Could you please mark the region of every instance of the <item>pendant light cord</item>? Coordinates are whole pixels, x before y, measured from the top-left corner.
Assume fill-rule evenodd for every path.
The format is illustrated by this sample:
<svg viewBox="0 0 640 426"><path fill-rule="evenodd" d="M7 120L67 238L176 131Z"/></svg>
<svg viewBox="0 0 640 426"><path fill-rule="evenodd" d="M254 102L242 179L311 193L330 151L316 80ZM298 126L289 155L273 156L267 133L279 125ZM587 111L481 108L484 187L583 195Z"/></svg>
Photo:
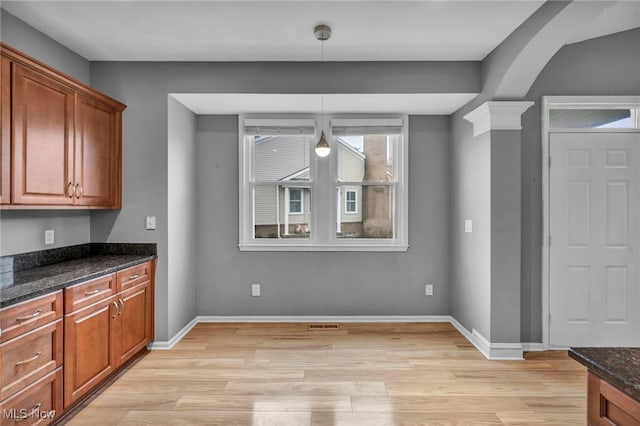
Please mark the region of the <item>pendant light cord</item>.
<svg viewBox="0 0 640 426"><path fill-rule="evenodd" d="M321 130L323 133L324 129L324 89L322 89L321 92ZM321 53L322 73L324 79L325 64L324 63L324 40L325 39L321 40Z"/></svg>

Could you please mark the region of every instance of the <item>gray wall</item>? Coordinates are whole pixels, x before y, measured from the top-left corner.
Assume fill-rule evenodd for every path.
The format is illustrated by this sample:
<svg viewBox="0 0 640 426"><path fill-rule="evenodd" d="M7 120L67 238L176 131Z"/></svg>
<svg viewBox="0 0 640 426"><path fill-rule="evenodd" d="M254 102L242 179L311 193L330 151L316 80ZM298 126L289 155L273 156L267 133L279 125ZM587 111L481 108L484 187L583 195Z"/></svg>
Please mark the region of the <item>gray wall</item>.
<svg viewBox="0 0 640 426"><path fill-rule="evenodd" d="M7 255L77 244L82 244L90 241L90 213L86 211L58 211L0 211L0 255ZM2 9L0 9L0 37L1 41L83 82L88 83L90 79L90 64L87 60L49 38ZM44 233L45 229L53 229L55 233L55 244L44 246Z"/></svg>
<svg viewBox="0 0 640 426"><path fill-rule="evenodd" d="M90 80L90 65L89 61L29 25L21 20L0 8L0 40L4 43L84 83L89 84Z"/></svg>
<svg viewBox="0 0 640 426"><path fill-rule="evenodd" d="M451 253L452 315L468 330L477 329L485 338L490 338L491 324L491 150L490 133L486 133L474 139L472 133L472 124L454 115L452 122L452 137L450 165L451 185ZM464 220L472 220L473 233L465 233L464 228Z"/></svg>
<svg viewBox="0 0 640 426"><path fill-rule="evenodd" d="M453 93L477 92L479 84L479 68L477 63L460 62L432 63L327 63L322 72L314 63L142 63L92 62L91 67L92 85L128 105L123 116L123 209L118 212L98 212L91 215L91 241L142 242L157 242L159 256L156 279L156 304L160 308L179 302L170 299L168 277L167 118L167 93L311 93L315 92L380 93L406 93L430 91ZM203 267L212 268L208 276L214 280L197 283L198 314L238 314L249 312L243 298L232 304L238 294L246 294L249 284L271 270L286 267L309 276L325 272L320 259L335 260L343 272L355 282L347 289L355 295L342 301L333 292L321 293L315 301L304 293L309 284L299 283L296 288L281 287L280 292L293 291L303 303L296 309L311 314L318 311L304 310L307 303L323 308L328 312L348 312L354 314L365 312L447 314L449 304L447 266L448 243L446 238L447 186L446 173L429 182L418 181L409 190L419 191L436 184L442 198L438 199L437 193L429 194L435 200L427 200L419 193L410 202L412 227L412 252L405 254L354 254L348 257L370 267L379 262L404 265L407 281L399 284L398 277L383 271L376 277L383 286L390 286L388 292L376 291L368 281L373 275L358 276L339 254L297 253L286 256L274 253L244 254L240 264L245 270L217 269L218 263L237 255L237 170L201 189L198 197L215 197L216 201L198 207L198 212L206 218L199 222L198 235L201 240L209 229L206 222L214 219L217 226L205 239L233 238L233 244L225 240L224 250L200 245ZM226 148L233 153L217 153L210 161L218 162L197 168L219 173L229 167L237 168L237 137ZM267 302L271 298L290 299L284 294L269 291L270 284L265 282L265 296L261 297L256 313L286 314L282 304ZM169 307L170 320L163 309L156 316L156 336L159 341L170 339L169 323L179 323L172 318L175 311ZM219 294L214 291L224 285L236 284L224 305L212 305ZM144 231L144 215L157 215L158 231ZM442 162L424 173L446 172L447 158L445 153L437 157ZM424 284L431 281L436 284L436 296L424 300ZM434 253L421 246L420 239L429 237L438 248ZM372 304L367 294L384 296ZM354 305L359 294L367 301ZM439 118L445 123L442 131L448 136L446 119ZM429 159L412 155L412 161ZM230 274L241 274L230 282ZM435 213L430 209L443 209L443 213ZM284 258L297 260L282 264ZM419 230L426 221L428 229ZM204 153L197 151L198 160ZM415 169L424 168L419 162Z"/></svg>
<svg viewBox="0 0 640 426"><path fill-rule="evenodd" d="M540 74L527 94L526 99L536 101L535 105L523 114L522 154L521 158L522 180L522 306L522 342L542 342L541 264L542 228L542 190L541 185L542 163L541 132L541 97L545 95L640 95L640 28L615 34L565 46L556 54Z"/></svg>
<svg viewBox="0 0 640 426"><path fill-rule="evenodd" d="M441 116L411 116L409 122L409 251L405 253L240 252L238 248L238 124L236 116L200 116L198 120L197 180L199 185L198 210L198 314L203 315L446 315L450 312L449 299L448 252L449 248L448 173L449 118ZM262 297L250 297L250 283L262 283ZM434 296L424 297L424 283L435 283Z"/></svg>
<svg viewBox="0 0 640 426"><path fill-rule="evenodd" d="M196 204L199 197L196 180L196 117L193 113L172 97L168 95L168 139L167 143L168 153L168 213L167 217L168 237L168 294L169 306L160 308L169 312L168 334L172 336L179 332L183 327L196 317L196 272L195 263L197 258L196 245Z"/></svg>
<svg viewBox="0 0 640 426"><path fill-rule="evenodd" d="M524 100L534 101L535 105L522 115L522 125L520 163L521 173L520 210L521 232L519 257L521 266L520 295L520 306L501 306L507 316L520 309L520 342L542 342L541 262L542 232L542 194L541 183L542 165L541 134L541 96L546 95L640 95L640 28L624 32L565 46L551 59L533 84ZM470 216L486 214L489 192L479 194L478 189L487 177L487 159L480 156L488 155L484 146L486 135L477 139L472 137L472 124L461 118L480 104L491 99L491 86L478 97L452 115L451 169L452 193L452 244L451 249L452 315L469 329L475 328L487 337L500 333L500 327L489 331L487 322L491 315L491 307L501 303L501 294L490 294L490 303L478 296L492 287L483 280L487 275L487 265L480 255L488 242L480 243L481 235L475 235L478 230L475 217L473 238L463 232L463 221ZM486 74L497 54L493 53L483 63L483 72ZM501 245L500 250L505 254L518 252ZM492 174L492 179L506 179L501 175ZM484 80L490 82L485 75Z"/></svg>

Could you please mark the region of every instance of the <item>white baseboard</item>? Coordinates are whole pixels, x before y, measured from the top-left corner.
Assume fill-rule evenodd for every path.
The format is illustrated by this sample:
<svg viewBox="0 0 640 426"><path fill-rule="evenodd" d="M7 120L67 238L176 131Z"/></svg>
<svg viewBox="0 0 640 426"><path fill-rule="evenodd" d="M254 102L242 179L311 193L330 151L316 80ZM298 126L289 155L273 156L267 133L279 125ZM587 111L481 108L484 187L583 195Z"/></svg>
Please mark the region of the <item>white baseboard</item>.
<svg viewBox="0 0 640 426"><path fill-rule="evenodd" d="M523 344L517 343L491 343L474 329L471 333L450 315L402 316L386 316L381 316L198 316L194 319L168 341L156 341L147 346L152 350L169 350L177 343L198 323L311 323L315 322L324 323L330 322L339 323L426 323L450 323L489 360L522 360ZM531 343L526 345L535 345Z"/></svg>
<svg viewBox="0 0 640 426"><path fill-rule="evenodd" d="M168 341L155 341L147 345L148 349L153 350L168 350L172 349L174 345L178 343L198 322L198 317L196 317L186 325L176 334Z"/></svg>
<svg viewBox="0 0 640 426"><path fill-rule="evenodd" d="M523 351L526 352L536 352L540 351L551 350L545 348L543 343L529 342L527 343L522 343Z"/></svg>
<svg viewBox="0 0 640 426"><path fill-rule="evenodd" d="M327 323L331 322L336 323L397 323L410 322L417 323L450 322L451 317L447 315L437 316L385 316L380 316L200 316L196 318L198 322L207 323L231 323L235 322L240 323L305 323L322 322Z"/></svg>
<svg viewBox="0 0 640 426"><path fill-rule="evenodd" d="M523 360L523 348L521 343L492 343L483 336L478 331L474 329L470 332L458 322L455 318L451 317L451 324L485 356L488 360Z"/></svg>

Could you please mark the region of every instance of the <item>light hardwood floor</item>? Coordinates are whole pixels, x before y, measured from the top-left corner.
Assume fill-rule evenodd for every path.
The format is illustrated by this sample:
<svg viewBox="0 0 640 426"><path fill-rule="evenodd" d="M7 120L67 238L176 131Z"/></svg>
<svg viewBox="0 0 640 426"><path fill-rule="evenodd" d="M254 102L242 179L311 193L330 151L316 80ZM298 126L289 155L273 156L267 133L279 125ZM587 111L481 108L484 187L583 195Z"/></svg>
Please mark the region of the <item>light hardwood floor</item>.
<svg viewBox="0 0 640 426"><path fill-rule="evenodd" d="M387 425L586 425L586 370L563 352L528 353L525 361L488 361L448 323L412 324L340 324L340 330L309 331L306 324L199 324L171 350L152 352L130 368L66 424L71 425L254 425L293 425L297 426L344 425L370 426Z"/></svg>

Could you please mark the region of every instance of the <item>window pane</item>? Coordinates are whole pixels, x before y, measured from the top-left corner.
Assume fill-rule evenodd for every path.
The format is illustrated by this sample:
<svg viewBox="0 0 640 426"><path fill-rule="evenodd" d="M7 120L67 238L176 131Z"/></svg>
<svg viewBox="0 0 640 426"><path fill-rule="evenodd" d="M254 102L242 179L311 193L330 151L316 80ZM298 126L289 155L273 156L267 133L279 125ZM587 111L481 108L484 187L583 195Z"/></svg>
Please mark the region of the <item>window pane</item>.
<svg viewBox="0 0 640 426"><path fill-rule="evenodd" d="M549 127L554 128L632 128L630 109L551 109L549 112Z"/></svg>
<svg viewBox="0 0 640 426"><path fill-rule="evenodd" d="M287 238L310 239L310 208L310 188L287 188L280 185L256 185L253 192L254 196L254 234L256 239L266 238L281 239ZM289 209L286 203L287 191L289 192ZM298 210L291 210L292 206Z"/></svg>
<svg viewBox="0 0 640 426"><path fill-rule="evenodd" d="M303 213L303 198L302 196L303 190L298 188L289 188L289 213L295 213L299 214ZM286 193L287 189L285 189L285 197Z"/></svg>
<svg viewBox="0 0 640 426"><path fill-rule="evenodd" d="M358 202L357 197L358 191L356 190L346 190L345 193L345 213L357 213L357 208Z"/></svg>
<svg viewBox="0 0 640 426"><path fill-rule="evenodd" d="M355 135L357 136L341 136L336 138L338 165L338 181L345 182L392 182L396 180L395 171L395 158L396 146L401 135Z"/></svg>
<svg viewBox="0 0 640 426"><path fill-rule="evenodd" d="M394 186L369 185L357 186L344 185L337 188L338 211L336 225L336 232L337 238L363 238L394 239L394 220L393 216L394 208Z"/></svg>
<svg viewBox="0 0 640 426"><path fill-rule="evenodd" d="M253 173L253 178L255 182L267 181L310 181L309 164L309 137L305 136L254 136L253 139L254 146L253 157L254 168Z"/></svg>

